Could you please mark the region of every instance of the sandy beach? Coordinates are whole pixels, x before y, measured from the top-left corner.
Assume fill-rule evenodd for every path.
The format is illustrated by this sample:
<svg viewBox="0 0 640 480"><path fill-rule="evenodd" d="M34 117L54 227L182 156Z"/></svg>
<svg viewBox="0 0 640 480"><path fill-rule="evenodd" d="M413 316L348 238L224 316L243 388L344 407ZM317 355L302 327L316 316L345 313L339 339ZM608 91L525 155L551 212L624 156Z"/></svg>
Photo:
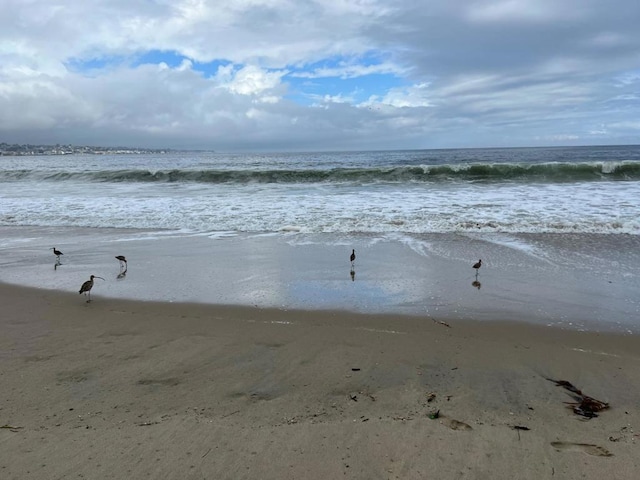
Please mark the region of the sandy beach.
<svg viewBox="0 0 640 480"><path fill-rule="evenodd" d="M452 321L429 317L273 309L181 303L158 303L96 297L89 305L77 294L0 284L3 311L0 322L0 477L4 479L114 478L219 479L435 478L518 479L634 479L640 469L638 399L640 395L640 336L574 331L520 323ZM567 381L586 395L610 405L589 420L571 410L572 393L549 379Z"/></svg>

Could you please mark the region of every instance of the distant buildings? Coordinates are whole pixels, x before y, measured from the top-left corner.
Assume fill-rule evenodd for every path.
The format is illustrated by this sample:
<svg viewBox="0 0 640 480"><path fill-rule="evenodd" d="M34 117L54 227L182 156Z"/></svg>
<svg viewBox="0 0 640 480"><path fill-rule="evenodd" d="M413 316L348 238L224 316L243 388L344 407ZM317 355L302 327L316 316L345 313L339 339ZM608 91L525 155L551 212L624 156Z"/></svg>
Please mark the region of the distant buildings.
<svg viewBox="0 0 640 480"><path fill-rule="evenodd" d="M15 156L38 155L59 155L88 154L104 155L105 154L160 154L169 152L172 150L164 149L130 148L126 147L96 147L92 146L54 145L44 145L16 144L0 143L0 156Z"/></svg>

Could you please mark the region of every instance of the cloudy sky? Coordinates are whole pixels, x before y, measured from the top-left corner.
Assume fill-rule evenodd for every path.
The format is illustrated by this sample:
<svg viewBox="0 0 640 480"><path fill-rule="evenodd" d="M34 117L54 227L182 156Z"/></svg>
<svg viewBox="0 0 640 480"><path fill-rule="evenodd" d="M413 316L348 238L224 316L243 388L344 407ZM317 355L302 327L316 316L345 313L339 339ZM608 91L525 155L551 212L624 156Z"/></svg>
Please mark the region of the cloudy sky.
<svg viewBox="0 0 640 480"><path fill-rule="evenodd" d="M0 142L206 149L225 151L414 149L460 147L617 144L640 144L640 0L0 0Z"/></svg>

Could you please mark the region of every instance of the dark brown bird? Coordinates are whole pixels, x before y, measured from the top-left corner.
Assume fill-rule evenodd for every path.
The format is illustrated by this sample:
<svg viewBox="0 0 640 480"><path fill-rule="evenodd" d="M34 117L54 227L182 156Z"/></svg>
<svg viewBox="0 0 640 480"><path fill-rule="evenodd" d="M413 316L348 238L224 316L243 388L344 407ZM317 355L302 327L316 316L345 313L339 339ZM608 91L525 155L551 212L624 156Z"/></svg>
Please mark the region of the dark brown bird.
<svg viewBox="0 0 640 480"><path fill-rule="evenodd" d="M355 251L355 249L352 249L352 254L350 255L350 259L352 266L356 258Z"/></svg>
<svg viewBox="0 0 640 480"><path fill-rule="evenodd" d="M50 248L53 250L54 256L55 254L58 258L58 260L60 256L64 254L63 253L55 248L55 247Z"/></svg>
<svg viewBox="0 0 640 480"><path fill-rule="evenodd" d="M85 293L85 297L88 293L88 298L87 303L91 302L90 293L94 283L94 278L99 278L103 280L105 280L101 277L95 276L96 275L91 275L89 280L85 281L82 285L79 291L79 294Z"/></svg>
<svg viewBox="0 0 640 480"><path fill-rule="evenodd" d="M479 270L482 265L482 261L481 258L478 262L473 265L473 268L476 269L476 273Z"/></svg>
<svg viewBox="0 0 640 480"><path fill-rule="evenodd" d="M117 259L122 263L126 264L127 262L126 257L122 255L115 256L116 260Z"/></svg>

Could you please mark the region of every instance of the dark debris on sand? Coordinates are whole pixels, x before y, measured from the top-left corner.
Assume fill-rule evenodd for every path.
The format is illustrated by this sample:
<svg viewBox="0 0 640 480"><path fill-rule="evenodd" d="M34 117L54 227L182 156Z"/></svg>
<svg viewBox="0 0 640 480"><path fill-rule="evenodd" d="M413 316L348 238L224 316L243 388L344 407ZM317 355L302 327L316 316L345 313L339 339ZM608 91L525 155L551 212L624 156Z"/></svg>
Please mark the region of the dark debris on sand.
<svg viewBox="0 0 640 480"><path fill-rule="evenodd" d="M598 412L609 408L609 404L598 400L584 394L579 389L569 382L565 380L556 380L548 378L546 379L556 384L556 386L560 386L568 390L575 401L573 402L565 402L573 411L576 414L586 418L587 419L598 417Z"/></svg>

